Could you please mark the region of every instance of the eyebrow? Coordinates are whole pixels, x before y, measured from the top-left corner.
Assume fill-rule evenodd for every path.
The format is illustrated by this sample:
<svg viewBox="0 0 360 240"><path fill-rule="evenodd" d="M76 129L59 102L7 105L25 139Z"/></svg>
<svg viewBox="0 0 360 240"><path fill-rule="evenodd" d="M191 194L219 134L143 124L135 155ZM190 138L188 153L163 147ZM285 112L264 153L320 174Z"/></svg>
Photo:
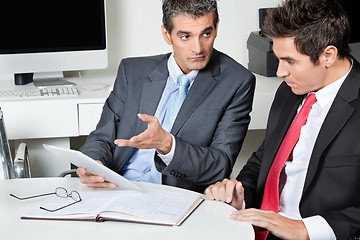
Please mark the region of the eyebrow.
<svg viewBox="0 0 360 240"><path fill-rule="evenodd" d="M295 61L297 60L291 57L279 57L280 60L288 60Z"/></svg>
<svg viewBox="0 0 360 240"><path fill-rule="evenodd" d="M191 32L179 30L177 33L177 35L185 35L183 34L187 35L190 35L191 33ZM208 31L212 31L215 29L213 27L210 27L206 28L202 31L203 33Z"/></svg>

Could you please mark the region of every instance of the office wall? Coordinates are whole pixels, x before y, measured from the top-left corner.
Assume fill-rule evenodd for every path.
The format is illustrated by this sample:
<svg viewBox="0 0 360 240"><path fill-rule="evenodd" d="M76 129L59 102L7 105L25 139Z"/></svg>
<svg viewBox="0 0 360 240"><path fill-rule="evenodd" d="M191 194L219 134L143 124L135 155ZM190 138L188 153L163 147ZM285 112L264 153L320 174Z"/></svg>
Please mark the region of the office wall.
<svg viewBox="0 0 360 240"><path fill-rule="evenodd" d="M109 67L104 71L111 74L115 74L120 60L125 57L136 56L144 56L158 54L171 51L171 47L166 44L162 37L160 28L162 19L161 0L107 0L107 15L109 58ZM247 66L248 56L246 42L250 32L258 30L258 9L265 7L274 7L282 1L280 0L254 0L250 1L232 0L219 0L218 3L220 19L219 30L215 45L217 49L226 53L245 66Z"/></svg>

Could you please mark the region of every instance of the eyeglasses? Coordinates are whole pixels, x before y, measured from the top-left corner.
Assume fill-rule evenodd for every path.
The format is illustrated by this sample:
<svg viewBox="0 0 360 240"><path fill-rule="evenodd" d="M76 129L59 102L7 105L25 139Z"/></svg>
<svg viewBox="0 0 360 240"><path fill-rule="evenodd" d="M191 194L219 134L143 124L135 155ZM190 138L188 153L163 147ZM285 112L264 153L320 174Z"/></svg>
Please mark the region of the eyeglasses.
<svg viewBox="0 0 360 240"><path fill-rule="evenodd" d="M25 200L33 198L51 195L55 194L57 196L63 198L68 198L68 197L72 198L75 202L69 204L55 209L50 209L42 207L40 207L40 209L51 212L54 212L62 209L72 205L81 201L82 201L80 194L76 191L71 191L69 194L68 191L63 187L57 187L55 190L55 192L42 194L30 196L28 197L19 197L13 194L11 194L9 195L19 200Z"/></svg>

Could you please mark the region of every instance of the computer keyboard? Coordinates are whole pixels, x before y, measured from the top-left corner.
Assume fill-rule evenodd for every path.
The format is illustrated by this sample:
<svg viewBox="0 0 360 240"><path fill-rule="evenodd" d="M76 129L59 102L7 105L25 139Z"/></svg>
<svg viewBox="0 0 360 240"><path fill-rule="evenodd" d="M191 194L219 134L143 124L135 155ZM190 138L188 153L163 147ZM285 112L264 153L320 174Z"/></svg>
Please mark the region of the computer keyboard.
<svg viewBox="0 0 360 240"><path fill-rule="evenodd" d="M5 99L26 98L39 98L69 96L75 96L79 95L78 90L75 86L57 86L55 87L38 88L26 89L22 89L14 90L16 89L8 90L0 90L0 99Z"/></svg>

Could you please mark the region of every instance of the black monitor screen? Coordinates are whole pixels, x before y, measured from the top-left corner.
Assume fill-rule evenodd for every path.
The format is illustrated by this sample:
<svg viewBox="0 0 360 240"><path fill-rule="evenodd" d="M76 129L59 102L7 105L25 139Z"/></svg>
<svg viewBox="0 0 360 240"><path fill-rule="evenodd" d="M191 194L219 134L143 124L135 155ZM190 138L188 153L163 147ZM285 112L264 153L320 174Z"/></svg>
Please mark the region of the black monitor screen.
<svg viewBox="0 0 360 240"><path fill-rule="evenodd" d="M350 42L351 43L360 42L360 18L358 4L358 0L338 0L338 2L340 2L344 9L347 13L350 24L351 29Z"/></svg>
<svg viewBox="0 0 360 240"><path fill-rule="evenodd" d="M50 52L81 50L94 50L106 48L105 31L104 0L62 0L56 1L20 0L10 0L1 2L0 27L1 34L0 43L0 54L21 53Z"/></svg>

